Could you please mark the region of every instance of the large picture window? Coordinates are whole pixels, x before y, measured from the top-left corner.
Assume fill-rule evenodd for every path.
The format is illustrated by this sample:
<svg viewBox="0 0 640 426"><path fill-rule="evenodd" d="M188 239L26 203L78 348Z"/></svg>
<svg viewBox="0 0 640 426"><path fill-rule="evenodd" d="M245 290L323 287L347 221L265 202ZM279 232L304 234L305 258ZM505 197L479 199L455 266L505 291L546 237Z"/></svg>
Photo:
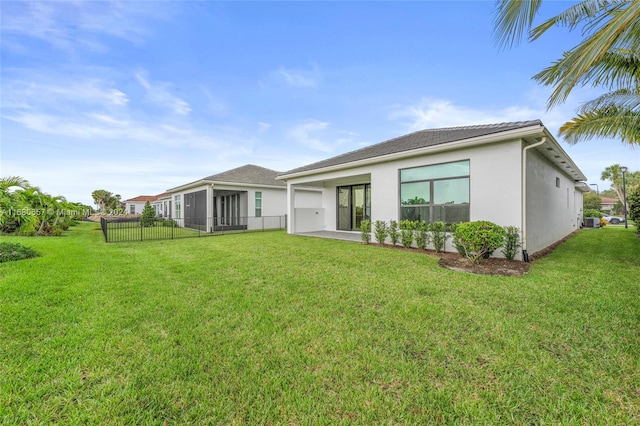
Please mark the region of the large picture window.
<svg viewBox="0 0 640 426"><path fill-rule="evenodd" d="M449 224L470 221L469 188L470 164L469 160L455 162L411 168L400 170L400 198L401 220L411 220L424 221L428 223L439 221Z"/></svg>

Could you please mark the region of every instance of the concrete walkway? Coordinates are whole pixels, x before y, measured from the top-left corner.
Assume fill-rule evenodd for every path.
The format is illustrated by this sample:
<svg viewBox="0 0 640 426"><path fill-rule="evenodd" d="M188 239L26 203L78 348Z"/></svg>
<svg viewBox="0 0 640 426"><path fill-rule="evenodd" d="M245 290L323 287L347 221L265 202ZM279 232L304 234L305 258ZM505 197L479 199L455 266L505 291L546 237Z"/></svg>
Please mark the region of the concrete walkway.
<svg viewBox="0 0 640 426"><path fill-rule="evenodd" d="M362 242L362 240L360 232L333 231L332 231L316 231L312 232L297 233L296 235L307 236L332 239L358 242Z"/></svg>

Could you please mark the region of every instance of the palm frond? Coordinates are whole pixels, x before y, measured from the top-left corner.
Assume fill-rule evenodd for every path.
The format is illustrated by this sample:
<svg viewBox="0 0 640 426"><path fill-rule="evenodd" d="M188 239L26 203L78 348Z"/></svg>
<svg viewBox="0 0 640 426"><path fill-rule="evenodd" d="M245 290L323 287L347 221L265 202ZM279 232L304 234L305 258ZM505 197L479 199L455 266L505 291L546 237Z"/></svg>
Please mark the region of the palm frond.
<svg viewBox="0 0 640 426"><path fill-rule="evenodd" d="M529 31L543 0L525 0L521 1L499 0L496 3L496 10L494 22L494 36L498 45L502 48L510 48L519 43L525 33Z"/></svg>
<svg viewBox="0 0 640 426"><path fill-rule="evenodd" d="M621 51L640 52L640 2L630 2L608 14L609 20L599 29L570 51L564 53L563 57L541 72L533 78L544 84L555 87L548 101L548 108L564 102L572 90L578 85L585 84L585 80L593 83L594 79L604 78L611 70L606 67L596 73L595 68L606 63L605 55L611 56ZM616 56L617 60L621 61L621 56ZM630 61L631 67L634 62Z"/></svg>
<svg viewBox="0 0 640 426"><path fill-rule="evenodd" d="M560 127L559 133L568 143L573 144L583 141L595 138L619 138L623 142L633 146L640 145L640 113L622 110L613 107L611 108L595 109L579 115Z"/></svg>
<svg viewBox="0 0 640 426"><path fill-rule="evenodd" d="M532 29L529 35L529 40L532 41L537 39L549 29L554 26L565 26L572 30L579 24L589 19L601 18L614 8L623 6L628 0L585 0L567 9L561 13L549 19L543 23Z"/></svg>
<svg viewBox="0 0 640 426"><path fill-rule="evenodd" d="M617 91L606 93L584 104L579 108L578 113L583 114L591 110L605 109L613 107L623 111L640 112L640 93L631 91L626 89L619 89Z"/></svg>
<svg viewBox="0 0 640 426"><path fill-rule="evenodd" d="M18 187L24 189L30 187L29 182L25 179L21 177L15 176L10 176L8 177L0 178L0 192L6 192L10 188L14 187Z"/></svg>
<svg viewBox="0 0 640 426"><path fill-rule="evenodd" d="M602 56L601 60L594 64L583 77L583 83L597 86L601 85L610 89L619 88L627 88L640 87L640 51L631 51L627 49L614 48Z"/></svg>

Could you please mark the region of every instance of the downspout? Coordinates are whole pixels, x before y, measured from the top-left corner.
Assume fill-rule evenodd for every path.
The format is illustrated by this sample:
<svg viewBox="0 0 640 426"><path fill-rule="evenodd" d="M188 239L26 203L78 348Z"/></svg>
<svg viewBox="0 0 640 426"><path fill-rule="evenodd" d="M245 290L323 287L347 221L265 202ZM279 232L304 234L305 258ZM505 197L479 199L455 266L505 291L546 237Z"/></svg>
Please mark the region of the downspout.
<svg viewBox="0 0 640 426"><path fill-rule="evenodd" d="M527 244L526 211L527 175L527 168L526 155L528 150L540 146L546 142L546 137L543 136L539 142L524 147L522 154L522 192L521 218L522 238L522 260L528 263L529 261L529 256L527 252Z"/></svg>

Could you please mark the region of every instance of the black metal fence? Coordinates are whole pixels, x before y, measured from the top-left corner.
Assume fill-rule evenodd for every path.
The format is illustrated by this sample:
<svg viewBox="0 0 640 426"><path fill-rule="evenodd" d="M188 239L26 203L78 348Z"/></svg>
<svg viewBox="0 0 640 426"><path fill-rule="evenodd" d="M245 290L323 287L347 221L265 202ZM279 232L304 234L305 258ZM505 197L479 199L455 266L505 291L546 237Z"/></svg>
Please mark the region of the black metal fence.
<svg viewBox="0 0 640 426"><path fill-rule="evenodd" d="M242 232L287 229L287 219L285 214L284 216L245 217L225 218L176 218L172 219L159 217L148 220L143 220L139 217L133 218L101 218L101 227L106 242L118 242L171 239L210 236L233 232Z"/></svg>

